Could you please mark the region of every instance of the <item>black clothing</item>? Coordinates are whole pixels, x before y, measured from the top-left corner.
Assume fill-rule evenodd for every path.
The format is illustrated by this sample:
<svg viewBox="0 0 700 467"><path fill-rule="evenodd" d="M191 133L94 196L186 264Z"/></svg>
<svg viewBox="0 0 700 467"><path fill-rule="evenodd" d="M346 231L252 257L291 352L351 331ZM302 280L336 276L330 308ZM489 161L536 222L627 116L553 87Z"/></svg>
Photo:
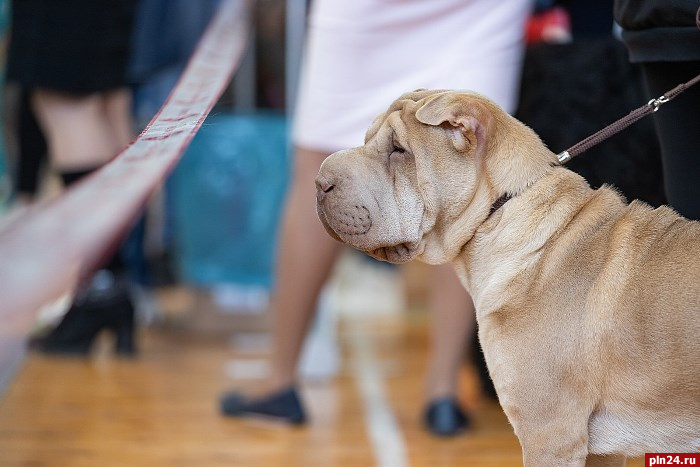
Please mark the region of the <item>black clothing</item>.
<svg viewBox="0 0 700 467"><path fill-rule="evenodd" d="M631 62L650 62L685 61L700 60L700 32L697 28L695 18L700 4L700 0L615 0L614 15L617 22L623 29L622 38L629 51Z"/></svg>
<svg viewBox="0 0 700 467"><path fill-rule="evenodd" d="M700 220L700 156L698 148L698 113L700 109L700 84L696 84L677 97L654 114L654 121L663 152L662 162L667 198L670 205L686 218ZM642 67L649 95L658 96L679 84L700 74L700 61L694 62L661 62L643 63Z"/></svg>
<svg viewBox="0 0 700 467"><path fill-rule="evenodd" d="M629 51L631 60L642 63L649 98L655 98L700 74L700 30L696 22L700 0L615 0L615 19L624 29L622 37ZM698 129L700 125L700 85L694 85L654 114L654 120L661 148L666 192L669 204L687 218L700 219L700 160L697 156L700 139Z"/></svg>
<svg viewBox="0 0 700 467"><path fill-rule="evenodd" d="M18 111L18 127L17 131L19 156L17 162L15 182L15 189L17 193L33 197L37 195L39 191L41 169L45 162L48 152L47 143L31 107L30 93L24 89L21 93Z"/></svg>
<svg viewBox="0 0 700 467"><path fill-rule="evenodd" d="M12 0L11 31L8 51L7 80L18 83L25 89L42 88L74 94L87 94L115 89L127 85L126 68L130 50L133 19L137 0Z"/></svg>

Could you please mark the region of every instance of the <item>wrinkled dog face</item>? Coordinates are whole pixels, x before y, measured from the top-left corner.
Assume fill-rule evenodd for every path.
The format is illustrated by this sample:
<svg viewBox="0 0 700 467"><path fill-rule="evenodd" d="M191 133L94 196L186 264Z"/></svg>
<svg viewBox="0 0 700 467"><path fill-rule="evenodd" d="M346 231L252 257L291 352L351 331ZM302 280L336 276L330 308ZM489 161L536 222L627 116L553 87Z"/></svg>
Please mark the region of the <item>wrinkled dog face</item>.
<svg viewBox="0 0 700 467"><path fill-rule="evenodd" d="M463 222L462 218L478 192L477 179L480 164L479 149L485 147L485 127L470 116L457 116L464 113L465 94L443 91L421 91L404 94L390 106L388 111L378 117L367 133L364 146L334 153L324 161L316 181L318 215L330 235L380 260L401 263L417 258L433 264L449 261L456 255L461 236L472 236L480 217ZM475 203L488 213L490 190L485 190L483 203ZM484 98L468 95L478 101Z"/></svg>
<svg viewBox="0 0 700 467"><path fill-rule="evenodd" d="M384 131L365 146L335 153L325 161L317 179L317 208L319 217L330 234L335 238L368 253L378 259L399 263L409 261L418 254L422 235L421 226L426 205L416 187L416 173L415 158L399 144L393 131Z"/></svg>

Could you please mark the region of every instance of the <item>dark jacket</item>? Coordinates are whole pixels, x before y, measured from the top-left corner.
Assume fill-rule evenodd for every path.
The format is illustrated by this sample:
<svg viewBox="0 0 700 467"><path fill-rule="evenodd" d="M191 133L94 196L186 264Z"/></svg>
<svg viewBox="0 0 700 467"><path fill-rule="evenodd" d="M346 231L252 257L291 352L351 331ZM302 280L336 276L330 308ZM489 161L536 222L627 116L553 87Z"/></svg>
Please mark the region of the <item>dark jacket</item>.
<svg viewBox="0 0 700 467"><path fill-rule="evenodd" d="M622 39L630 52L630 60L634 62L689 61L700 60L700 30L696 25L696 14L700 6L700 0L615 0L614 13L616 22L623 28Z"/></svg>

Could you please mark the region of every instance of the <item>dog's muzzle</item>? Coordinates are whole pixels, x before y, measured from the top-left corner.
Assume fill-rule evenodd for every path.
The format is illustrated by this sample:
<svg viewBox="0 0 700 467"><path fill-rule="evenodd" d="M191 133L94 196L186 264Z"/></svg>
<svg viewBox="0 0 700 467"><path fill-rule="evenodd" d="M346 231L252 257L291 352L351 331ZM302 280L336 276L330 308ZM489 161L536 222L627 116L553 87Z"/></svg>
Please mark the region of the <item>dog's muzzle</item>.
<svg viewBox="0 0 700 467"><path fill-rule="evenodd" d="M338 241L346 241L355 236L363 235L369 231L372 226L372 220L369 209L360 203L353 204L339 200L333 191L335 186L322 176L319 176L316 181L317 191L317 213L320 220L330 235ZM345 237L345 240L341 239L341 236Z"/></svg>

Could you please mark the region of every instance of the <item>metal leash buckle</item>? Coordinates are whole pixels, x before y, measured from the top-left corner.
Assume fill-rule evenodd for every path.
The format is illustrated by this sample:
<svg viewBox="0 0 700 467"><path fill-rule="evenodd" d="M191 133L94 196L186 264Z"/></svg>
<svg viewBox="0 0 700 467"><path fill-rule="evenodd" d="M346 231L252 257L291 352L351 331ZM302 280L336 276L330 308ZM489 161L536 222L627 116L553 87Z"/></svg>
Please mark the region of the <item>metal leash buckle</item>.
<svg viewBox="0 0 700 467"><path fill-rule="evenodd" d="M564 164L573 158L571 155L568 151L564 151L556 155L558 159L560 164Z"/></svg>
<svg viewBox="0 0 700 467"><path fill-rule="evenodd" d="M670 101L671 100L664 95L660 97L655 99L651 99L648 103L649 106L653 107L653 112L657 112L660 106Z"/></svg>

